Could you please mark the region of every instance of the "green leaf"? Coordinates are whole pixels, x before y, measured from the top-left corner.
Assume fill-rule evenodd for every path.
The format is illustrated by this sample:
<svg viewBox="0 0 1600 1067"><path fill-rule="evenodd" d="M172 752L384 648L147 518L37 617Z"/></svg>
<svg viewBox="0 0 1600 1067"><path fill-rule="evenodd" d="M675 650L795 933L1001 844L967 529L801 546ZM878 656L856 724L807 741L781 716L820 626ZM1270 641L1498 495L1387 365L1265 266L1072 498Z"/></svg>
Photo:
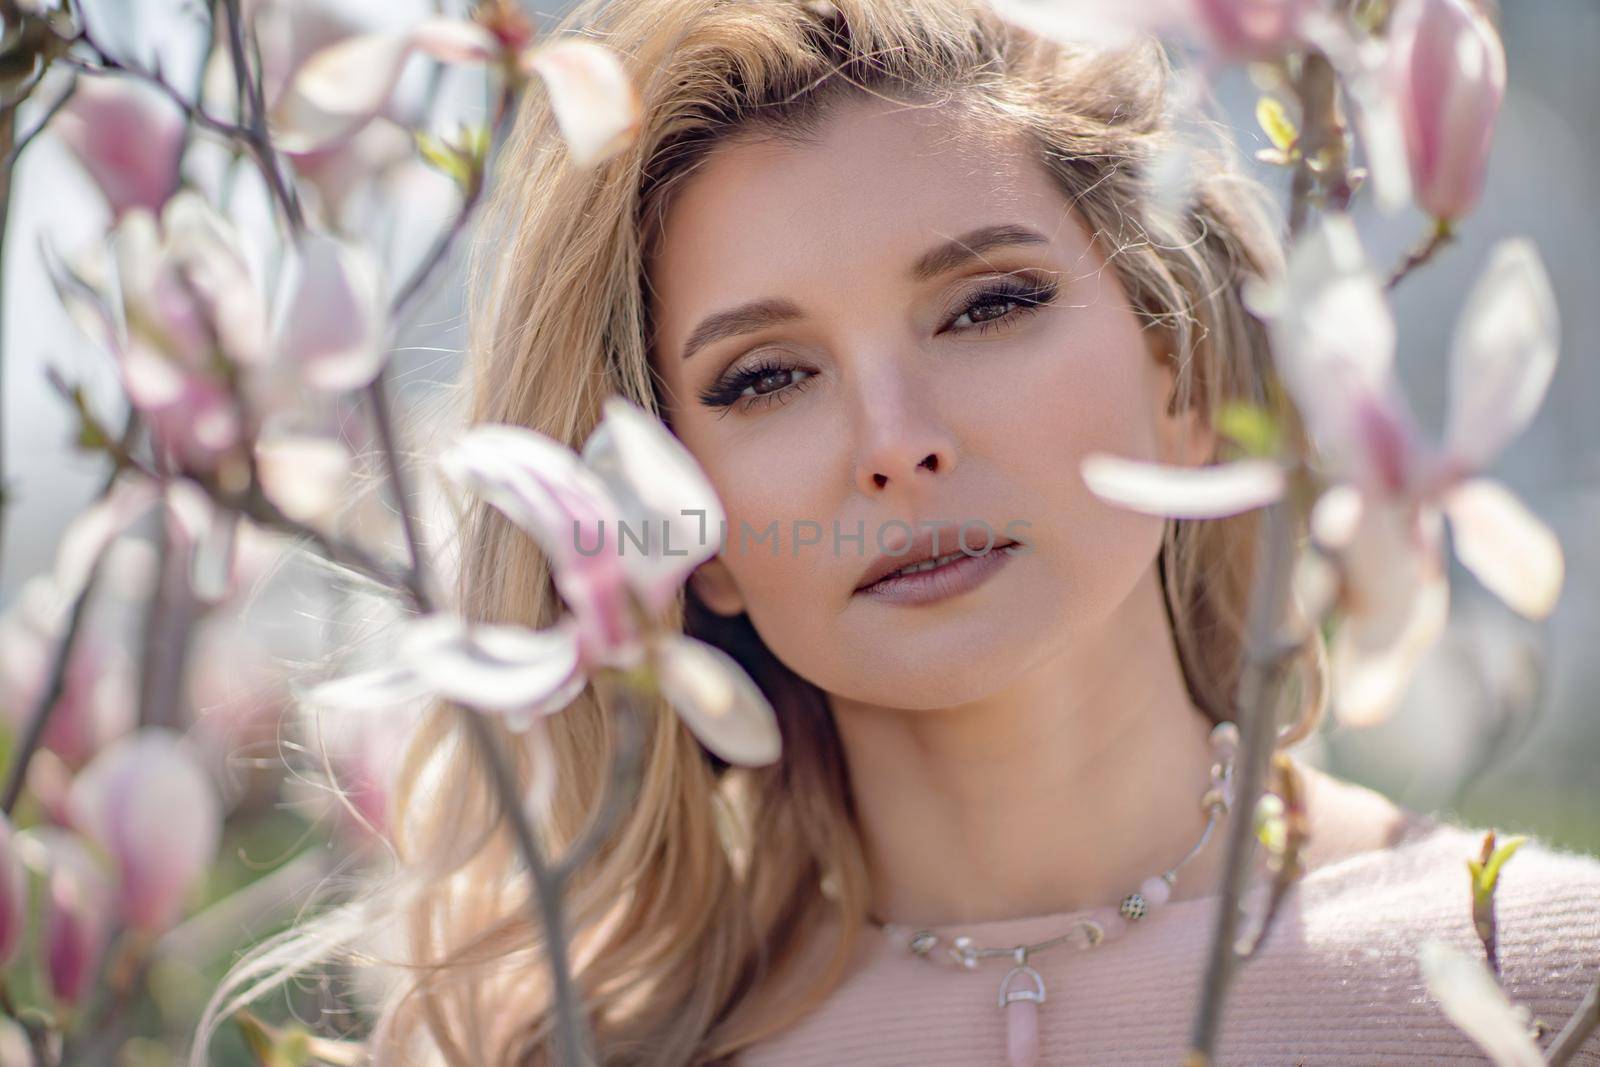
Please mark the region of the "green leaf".
<svg viewBox="0 0 1600 1067"><path fill-rule="evenodd" d="M1260 796L1254 814L1254 826L1257 837L1272 855L1280 855L1287 845L1287 822L1285 816L1285 808L1282 798L1275 793L1267 792Z"/></svg>
<svg viewBox="0 0 1600 1067"><path fill-rule="evenodd" d="M1213 424L1217 431L1237 444L1248 454L1254 456L1270 456L1278 454L1280 434L1276 423L1268 413L1259 407L1246 403L1237 402L1224 405L1217 411Z"/></svg>
<svg viewBox="0 0 1600 1067"><path fill-rule="evenodd" d="M1485 898L1492 896L1495 891L1500 874L1505 864L1511 857L1527 840L1526 835L1517 835L1506 839L1494 846L1486 862L1474 860L1468 862L1473 869L1475 895Z"/></svg>
<svg viewBox="0 0 1600 1067"><path fill-rule="evenodd" d="M1256 116L1258 123L1276 148L1286 155L1290 154L1299 137L1298 130L1282 103L1272 96L1263 96L1258 99L1256 110Z"/></svg>

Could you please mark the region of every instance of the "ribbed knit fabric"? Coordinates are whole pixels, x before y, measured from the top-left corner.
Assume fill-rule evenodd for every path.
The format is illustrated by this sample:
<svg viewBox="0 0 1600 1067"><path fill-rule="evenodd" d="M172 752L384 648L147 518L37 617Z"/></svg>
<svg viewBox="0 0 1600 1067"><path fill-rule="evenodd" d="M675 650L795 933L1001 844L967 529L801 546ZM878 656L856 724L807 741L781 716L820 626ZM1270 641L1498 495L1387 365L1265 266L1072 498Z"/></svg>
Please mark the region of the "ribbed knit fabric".
<svg viewBox="0 0 1600 1067"><path fill-rule="evenodd" d="M1484 831L1430 820L1388 847L1357 853L1310 871L1288 896L1261 953L1241 970L1232 990L1215 1061L1220 1067L1482 1063L1488 1060L1443 1014L1426 989L1416 958L1417 948L1431 937L1482 954L1471 921L1468 858L1478 855ZM736 1063L756 1067L1005 1067L1005 1016L995 999L1010 960L991 957L974 970L947 967L908 954L877 927L867 927L852 974L823 1005L791 1029L744 1051ZM1214 897L1170 902L1117 937L1085 951L1064 944L1029 959L1047 983L1047 999L1039 1008L1042 1065L1179 1064L1187 1043L1214 917ZM1503 983L1509 994L1550 1026L1546 1046L1600 976L1600 859L1554 849L1534 840L1524 845L1504 868L1496 900ZM1040 940L1067 929L1075 913L980 922L963 928L981 946L997 946ZM1573 1063L1600 1065L1600 1035L1592 1035ZM1268 887L1256 886L1250 904L1258 908Z"/></svg>

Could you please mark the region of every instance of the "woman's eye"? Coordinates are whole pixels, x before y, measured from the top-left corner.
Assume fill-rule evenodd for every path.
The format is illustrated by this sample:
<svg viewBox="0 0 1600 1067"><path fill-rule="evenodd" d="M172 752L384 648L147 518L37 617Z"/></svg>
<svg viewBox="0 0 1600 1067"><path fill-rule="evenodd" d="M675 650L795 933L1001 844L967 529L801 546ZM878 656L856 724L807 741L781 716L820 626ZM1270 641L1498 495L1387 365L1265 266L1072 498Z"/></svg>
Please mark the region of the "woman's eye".
<svg viewBox="0 0 1600 1067"><path fill-rule="evenodd" d="M730 408L736 405L748 407L758 403L773 403L793 390L804 387L814 373L797 367L786 367L771 363L764 363L748 369L734 372L699 395L701 402L710 407Z"/></svg>
<svg viewBox="0 0 1600 1067"><path fill-rule="evenodd" d="M1006 282L979 293L949 325L957 330L984 329L987 325L1004 319L1015 313L1030 313L1055 299L1057 288L1056 283L1026 284ZM968 324L961 324L963 317L970 320Z"/></svg>
<svg viewBox="0 0 1600 1067"><path fill-rule="evenodd" d="M750 410L757 405L785 402L790 395L803 388L815 377L815 372L765 361L749 368L731 372L701 393L698 399L711 408ZM1010 280L997 283L975 296L945 328L962 332L974 330L982 333L1005 320L1036 311L1054 300L1058 289L1056 282L1029 283Z"/></svg>

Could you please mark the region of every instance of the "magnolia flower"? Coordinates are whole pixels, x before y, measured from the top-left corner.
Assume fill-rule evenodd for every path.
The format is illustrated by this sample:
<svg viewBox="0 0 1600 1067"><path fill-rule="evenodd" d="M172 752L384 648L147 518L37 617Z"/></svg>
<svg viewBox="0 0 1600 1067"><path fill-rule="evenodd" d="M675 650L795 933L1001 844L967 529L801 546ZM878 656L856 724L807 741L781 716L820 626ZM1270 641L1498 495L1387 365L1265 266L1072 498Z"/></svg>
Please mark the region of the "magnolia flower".
<svg viewBox="0 0 1600 1067"><path fill-rule="evenodd" d="M1491 22L1468 0L1403 0L1396 8L1390 31L1391 80L1389 89L1400 107L1415 197L1419 205L1436 218L1451 220L1467 214L1475 204L1482 189L1495 122L1506 88L1506 59L1503 45Z"/></svg>
<svg viewBox="0 0 1600 1067"><path fill-rule="evenodd" d="M282 368L293 368L295 379L316 389L332 392L362 388L375 378L385 358L383 286L377 264L367 251L325 234L313 233L305 235L291 254L281 287L273 334L274 352Z"/></svg>
<svg viewBox="0 0 1600 1067"><path fill-rule="evenodd" d="M20 945L27 921L28 883L27 871L17 852L13 839L13 831L9 817L0 812L0 968L9 963Z"/></svg>
<svg viewBox="0 0 1600 1067"><path fill-rule="evenodd" d="M1547 1062L1531 1034L1527 1011L1512 1004L1484 962L1475 956L1442 941L1431 940L1423 943L1418 954L1419 965L1429 990L1448 1018L1477 1044L1497 1067L1541 1067Z"/></svg>
<svg viewBox="0 0 1600 1067"><path fill-rule="evenodd" d="M122 921L136 928L156 933L171 927L179 918L188 895L216 860L221 833L221 809L214 785L177 732L148 727L121 740L99 755L74 781L68 803L75 825L103 848L112 859L118 872L116 897Z"/></svg>
<svg viewBox="0 0 1600 1067"><path fill-rule="evenodd" d="M137 717L135 665L119 642L87 625L79 631L66 664L61 691L51 709L41 744L72 766L81 766L107 743L132 728ZM0 709L17 737L21 734L44 692L65 627L70 600L49 576L39 575L26 582L11 608L0 619Z"/></svg>
<svg viewBox="0 0 1600 1067"><path fill-rule="evenodd" d="M507 717L513 728L526 729L573 701L596 670L653 664L662 693L705 746L729 763L759 765L775 761L781 746L774 713L756 686L726 653L680 633L658 633L651 624L695 567L716 553L718 541L706 539L707 528L720 530L726 519L714 492L687 451L655 418L617 397L605 403L603 420L579 456L558 442L525 428L486 425L469 430L439 461L450 480L481 496L541 545L570 615L546 630L469 622L446 613L423 617L404 625L394 665L323 684L309 694L317 705L344 707L401 704L429 693Z"/></svg>
<svg viewBox="0 0 1600 1067"><path fill-rule="evenodd" d="M180 158L183 147L185 120L178 107L155 88L128 78L82 77L51 128L75 154L102 191L117 219L136 208L158 214L178 187Z"/></svg>
<svg viewBox="0 0 1600 1067"><path fill-rule="evenodd" d="M594 42L573 38L536 46L526 43L531 31L497 32L493 26L450 18L429 18L404 31L355 35L315 54L300 67L275 107L275 141L288 152L305 153L351 136L381 111L390 97L409 58L418 51L442 62L465 64L499 63L516 78L536 74L544 81L555 117L576 165L590 168L621 149L631 140L642 118L642 101L615 53Z"/></svg>
<svg viewBox="0 0 1600 1067"><path fill-rule="evenodd" d="M1564 579L1560 542L1503 484L1482 475L1489 462L1533 418L1553 375L1559 326L1554 297L1535 248L1521 240L1499 244L1458 325L1453 347L1449 422L1442 448L1424 441L1393 373L1395 329L1380 280L1365 261L1354 226L1346 216L1330 216L1298 243L1282 281L1246 291L1252 310L1269 321L1282 379L1307 424L1333 483L1312 508L1311 529L1315 545L1339 559L1342 618L1331 649L1335 713L1351 725L1383 719L1403 691L1418 658L1436 641L1448 609L1441 530L1448 518L1457 557L1483 584L1522 615L1540 619L1552 610ZM1167 517L1213 517L1253 508L1277 496L1257 460L1225 465L1231 476L1089 457L1083 471L1091 490L1123 506Z"/></svg>
<svg viewBox="0 0 1600 1067"><path fill-rule="evenodd" d="M17 847L28 855L30 864L44 872L42 911L41 957L50 993L59 1005L79 1005L94 985L112 928L115 908L111 880L93 852L77 833L56 827L34 827L16 834Z"/></svg>
<svg viewBox="0 0 1600 1067"><path fill-rule="evenodd" d="M1298 41L1303 19L1321 6L1321 0L1149 0L1139 3L1112 3L1107 0L989 0L990 5L1003 17L1042 36L1069 44L1088 43L1118 46L1146 33L1187 37L1217 60L1235 61L1271 57Z"/></svg>

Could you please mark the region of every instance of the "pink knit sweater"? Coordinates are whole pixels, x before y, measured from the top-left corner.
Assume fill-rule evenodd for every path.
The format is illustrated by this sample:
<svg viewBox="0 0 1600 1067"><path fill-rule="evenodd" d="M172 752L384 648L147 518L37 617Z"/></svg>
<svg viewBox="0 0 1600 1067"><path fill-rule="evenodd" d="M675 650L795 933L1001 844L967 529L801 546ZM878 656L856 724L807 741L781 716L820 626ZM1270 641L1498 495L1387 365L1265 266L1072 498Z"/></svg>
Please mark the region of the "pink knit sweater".
<svg viewBox="0 0 1600 1067"><path fill-rule="evenodd" d="M1261 954L1244 968L1233 987L1215 1061L1222 1067L1484 1063L1486 1058L1443 1014L1429 994L1416 961L1418 945L1432 937L1482 953L1472 929L1467 859L1478 854L1484 831L1428 821L1389 847L1351 855L1310 871L1287 899ZM1005 1062L1005 1012L995 1003L999 984L1011 961L992 957L970 972L909 955L877 927L867 927L851 976L815 1011L791 1029L746 1050L737 1062L749 1067L998 1067ZM1084 951L1064 944L1029 959L1047 983L1047 1000L1039 1007L1040 1065L1178 1064L1186 1045L1214 917L1214 897L1171 901L1116 938ZM1547 1045L1600 977L1600 860L1530 842L1512 857L1502 875L1497 901L1502 981L1510 996L1550 1026ZM963 928L982 946L1041 940L1067 928L1074 913L979 922ZM1600 1066L1600 1035L1592 1035L1573 1063ZM1257 885L1251 903L1258 907L1267 886Z"/></svg>

